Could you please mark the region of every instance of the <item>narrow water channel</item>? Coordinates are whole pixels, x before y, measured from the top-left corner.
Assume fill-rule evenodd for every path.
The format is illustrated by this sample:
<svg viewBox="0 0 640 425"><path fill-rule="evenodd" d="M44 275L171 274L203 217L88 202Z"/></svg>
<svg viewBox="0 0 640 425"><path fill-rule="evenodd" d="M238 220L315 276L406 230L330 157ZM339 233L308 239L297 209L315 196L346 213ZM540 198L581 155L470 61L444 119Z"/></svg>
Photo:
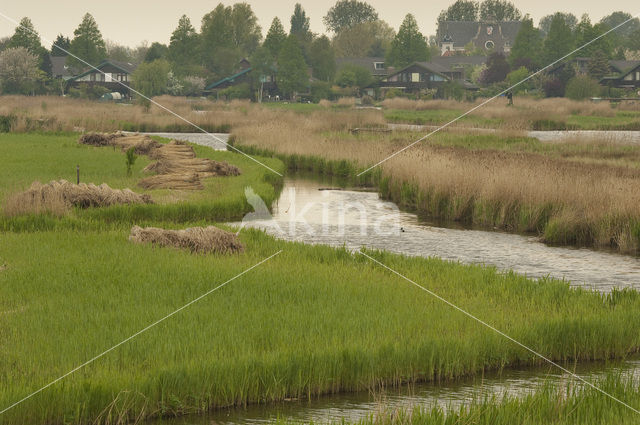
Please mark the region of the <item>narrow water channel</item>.
<svg viewBox="0 0 640 425"><path fill-rule="evenodd" d="M157 425L248 425L269 423L277 420L300 423L314 423L318 424L339 423L343 420L355 421L366 418L384 410L409 409L416 407L429 408L437 406L454 409L475 400L481 401L486 397L507 395L520 396L532 393L546 385L581 385L579 381L569 375L550 368L536 368L525 370L509 370L452 382L408 385L401 388L374 392L345 393L321 397L311 400L292 400L284 402L217 410L205 415L186 416L181 418L156 420L150 423ZM591 382L608 373L615 373L622 377L640 378L640 359L607 364L597 363L575 367L567 366L577 375Z"/></svg>
<svg viewBox="0 0 640 425"><path fill-rule="evenodd" d="M380 200L377 193L348 190L330 190L321 183L306 179L286 178L281 196L274 206L272 218L245 222L245 226L261 228L273 236L287 240L346 247L354 250L365 247L414 256L433 257L470 264L480 264L491 265L505 271L511 270L535 278L548 276L569 281L571 285L608 292L615 288L640 288L640 258L596 250L546 246L535 237L507 233L437 227L420 221L416 215L399 211L395 204Z"/></svg>

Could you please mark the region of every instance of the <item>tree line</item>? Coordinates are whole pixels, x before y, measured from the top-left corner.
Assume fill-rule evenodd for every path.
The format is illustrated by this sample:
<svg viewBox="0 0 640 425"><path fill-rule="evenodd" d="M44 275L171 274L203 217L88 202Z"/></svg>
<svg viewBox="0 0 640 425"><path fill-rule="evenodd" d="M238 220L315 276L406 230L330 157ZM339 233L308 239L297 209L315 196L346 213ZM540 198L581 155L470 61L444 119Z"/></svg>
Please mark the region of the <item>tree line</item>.
<svg viewBox="0 0 640 425"><path fill-rule="evenodd" d="M436 36L424 37L414 16L408 13L397 31L382 19L372 6L361 0L338 0L322 18L329 34L315 34L310 30L309 17L301 4L296 4L286 28L277 17L273 19L264 37L256 16L248 3L238 3L228 6L221 3L202 17L198 31L186 14L179 18L168 44L154 43L133 48L105 41L94 18L87 12L71 37L60 34L49 50L42 46L37 32L29 18L22 19L13 36L0 40L0 87L3 93L35 94L58 91L59 82L53 81L50 56L65 56L69 68L75 72L86 68L86 63L96 65L106 58L138 64L133 83L148 96L163 94L187 95L200 93L206 83L234 74L241 59L248 58L254 71L254 85L237 89L231 96L248 97L257 89L255 84L265 77L275 77L282 96L290 97L299 92L315 91L316 96L326 96L331 87L365 87L373 83L370 71L353 66L336 69L336 58L372 56L384 58L387 67L401 68L416 61L428 61L431 57L439 55L438 38L442 36L442 23L448 21L521 21L522 25L509 56L491 55L486 66L469 72L477 83L487 85L508 81L509 75L538 69L631 17L623 12L615 12L593 25L586 14L579 19L570 13L556 13L541 18L538 27L512 3L506 0L458 0L437 16L438 30ZM592 57L588 72L596 79L607 72L606 60L617 58L629 58L640 49L640 24L636 18L612 35L603 38L585 48L581 55ZM573 76L568 68L556 81L545 83L550 93L555 83L562 90ZM465 54L479 53L470 47Z"/></svg>

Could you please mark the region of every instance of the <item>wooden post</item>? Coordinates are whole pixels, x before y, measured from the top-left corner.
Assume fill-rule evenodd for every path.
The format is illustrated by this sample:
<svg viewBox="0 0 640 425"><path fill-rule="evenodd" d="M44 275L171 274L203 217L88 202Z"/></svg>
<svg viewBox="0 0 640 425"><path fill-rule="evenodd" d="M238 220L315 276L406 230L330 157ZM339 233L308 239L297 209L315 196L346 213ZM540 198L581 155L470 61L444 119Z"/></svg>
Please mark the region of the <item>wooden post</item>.
<svg viewBox="0 0 640 425"><path fill-rule="evenodd" d="M80 182L80 168L78 164L77 166L77 184L81 183Z"/></svg>

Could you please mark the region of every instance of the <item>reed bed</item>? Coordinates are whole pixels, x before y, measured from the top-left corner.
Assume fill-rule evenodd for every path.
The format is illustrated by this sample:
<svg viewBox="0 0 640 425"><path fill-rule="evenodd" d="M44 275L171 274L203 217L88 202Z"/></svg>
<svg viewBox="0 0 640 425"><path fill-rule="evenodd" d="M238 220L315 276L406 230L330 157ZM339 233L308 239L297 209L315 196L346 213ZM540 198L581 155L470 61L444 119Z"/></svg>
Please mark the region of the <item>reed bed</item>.
<svg viewBox="0 0 640 425"><path fill-rule="evenodd" d="M0 274L0 311L25 309L2 317L0 331L3 336L0 367L0 406L7 406L281 249L281 254L55 385L0 416L2 424L118 423L116 417L100 414L111 408L121 420L201 412L225 406L309 397L343 391L371 390L418 381L445 381L503 367L541 365L543 361L360 256L341 249L277 241L254 229L239 234L246 251L235 255L193 255L187 251L127 242L130 226L106 232L70 232L0 233L0 257L12 266ZM628 290L605 295L570 288L567 283L543 279L539 282L486 267L461 265L436 259L409 258L385 253L367 253L553 360L567 362L622 357L639 349L640 297Z"/></svg>
<svg viewBox="0 0 640 425"><path fill-rule="evenodd" d="M462 222L467 224L518 232L531 232L539 234L549 243L613 248L625 253L637 253L640 248L640 206L638 147L588 143L545 146L535 140L501 133L485 134L472 132L468 134L452 132L436 136L385 162L379 169L383 177L368 181L379 185L382 196L431 219ZM234 132L238 145L257 153L275 152L293 169L308 169L312 171L354 177L359 171L387 157L417 139L415 133L399 133L376 135L354 136L333 129L331 124L323 124L313 113L291 119L285 115L277 120L239 127Z"/></svg>
<svg viewBox="0 0 640 425"><path fill-rule="evenodd" d="M596 103L585 101L580 102L562 98L546 99L516 98L515 106L507 107L505 99L499 98L485 104L486 99L479 99L473 102L460 102L449 100L416 101L407 99L394 98L383 101L382 104L385 108L385 115L390 121L400 123L441 125L458 118L464 113L472 111L454 124L458 127L472 127L508 130L575 130L579 129L596 130L640 130L640 111L636 105L612 105L607 102Z"/></svg>

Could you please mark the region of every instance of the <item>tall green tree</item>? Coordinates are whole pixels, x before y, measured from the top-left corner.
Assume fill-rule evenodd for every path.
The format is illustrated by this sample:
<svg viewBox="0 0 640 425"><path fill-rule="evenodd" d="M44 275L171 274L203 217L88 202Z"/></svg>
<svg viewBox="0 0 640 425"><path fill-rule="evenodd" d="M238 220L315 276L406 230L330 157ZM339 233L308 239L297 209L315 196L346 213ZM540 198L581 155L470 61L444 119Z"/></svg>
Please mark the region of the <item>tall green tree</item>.
<svg viewBox="0 0 640 425"><path fill-rule="evenodd" d="M114 60L133 63L134 62L133 53L132 49L127 46L121 45L115 42L108 40L106 40L107 57Z"/></svg>
<svg viewBox="0 0 640 425"><path fill-rule="evenodd" d="M287 35L281 22L277 16L273 20L265 38L263 45L268 51L270 53L271 57L275 59L279 53L287 37Z"/></svg>
<svg viewBox="0 0 640 425"><path fill-rule="evenodd" d="M636 51L640 51L640 29L633 31L627 43L627 47L631 50Z"/></svg>
<svg viewBox="0 0 640 425"><path fill-rule="evenodd" d="M335 54L331 42L326 35L317 38L312 42L310 51L309 64L312 68L313 76L318 79L327 82L332 81L335 75L336 69L336 65Z"/></svg>
<svg viewBox="0 0 640 425"><path fill-rule="evenodd" d="M574 14L570 13L558 12L554 14L547 15L541 18L539 22L539 28L542 32L545 37L549 34L551 26L552 21L556 16L560 16L569 27L573 31L578 22L578 18Z"/></svg>
<svg viewBox="0 0 640 425"><path fill-rule="evenodd" d="M168 48L166 45L159 42L153 42L147 51L145 57L144 62L150 63L160 59L167 59L168 53Z"/></svg>
<svg viewBox="0 0 640 425"><path fill-rule="evenodd" d="M167 57L172 64L172 67L177 74L180 75L188 73L189 69L199 63L199 36L188 17L184 14L179 20L177 28L173 32L171 36L167 52Z"/></svg>
<svg viewBox="0 0 640 425"><path fill-rule="evenodd" d="M294 35L303 40L311 39L310 20L307 16L305 11L300 3L296 3L294 7L294 11L292 15L290 21L290 35Z"/></svg>
<svg viewBox="0 0 640 425"><path fill-rule="evenodd" d="M105 59L106 55L106 46L101 33L95 20L91 14L86 13L77 29L74 32L74 37L69 48L69 52L81 59L82 61L70 56L66 59L68 64L82 68L86 67L85 62L95 66Z"/></svg>
<svg viewBox="0 0 640 425"><path fill-rule="evenodd" d="M50 76L52 71L52 66L48 51L44 48L40 42L40 38L30 19L25 16L20 22L19 26L15 28L15 32L8 42L8 48L24 48L38 57L38 66L45 74Z"/></svg>
<svg viewBox="0 0 640 425"><path fill-rule="evenodd" d="M304 56L300 47L299 41L295 35L290 35L284 43L278 58L278 72L277 79L278 87L285 96L290 98L294 98L297 92L301 92L307 89L309 82L307 67Z"/></svg>
<svg viewBox="0 0 640 425"><path fill-rule="evenodd" d="M469 0L457 0L446 9L442 10L439 15L437 21L437 33L439 38L444 36L442 26L443 23L449 21L463 21L474 22L478 20L479 3L477 1Z"/></svg>
<svg viewBox="0 0 640 425"><path fill-rule="evenodd" d="M438 22L451 21L467 21L472 22L477 21L479 8L480 7L478 2L471 0L457 0L446 9L442 10L438 18Z"/></svg>
<svg viewBox="0 0 640 425"><path fill-rule="evenodd" d="M404 67L416 61L427 61L429 58L429 51L427 42L425 38L419 30L415 17L411 14L407 14L402 23L397 34L392 43L386 59L387 64L396 67Z"/></svg>
<svg viewBox="0 0 640 425"><path fill-rule="evenodd" d="M368 22L372 22L378 20L378 14L374 8L366 2L357 0L339 0L336 4L329 9L328 13L324 16L323 21L329 31L337 33L343 30L352 28L356 25Z"/></svg>
<svg viewBox="0 0 640 425"><path fill-rule="evenodd" d="M611 37L606 36L597 38L609 30L604 24L600 24L592 25L588 15L584 14L575 28L574 33L575 46L578 47L584 46L580 51L580 56L590 57L597 51L603 52L609 58L611 58L613 54L613 46L611 41Z"/></svg>
<svg viewBox="0 0 640 425"><path fill-rule="evenodd" d="M565 20L565 17L561 14L555 14L552 20L549 31L545 40L542 58L545 65L552 63L569 53L574 49L574 41L572 32L570 27Z"/></svg>
<svg viewBox="0 0 640 425"><path fill-rule="evenodd" d="M392 42L396 34L394 29L383 21L380 20L376 21L362 23L341 31L334 36L332 43L337 57L346 57L377 56L384 57Z"/></svg>
<svg viewBox="0 0 640 425"><path fill-rule="evenodd" d="M543 40L539 30L534 27L532 19L527 16L523 21L510 52L509 61L514 70L524 65L529 71L536 69L540 66L540 59L542 54Z"/></svg>
<svg viewBox="0 0 640 425"><path fill-rule="evenodd" d="M33 54L39 56L42 52L43 48L41 44L39 35L30 19L27 17L22 18L18 27L16 27L15 31L9 42L8 47L11 48L23 47Z"/></svg>
<svg viewBox="0 0 640 425"><path fill-rule="evenodd" d="M51 48L51 55L58 57L67 56L70 48L71 40L67 37L66 37L61 34L59 34L53 44Z"/></svg>
<svg viewBox="0 0 640 425"><path fill-rule="evenodd" d="M485 0L480 4L479 13L480 19L484 21L495 20L499 22L508 21L519 21L522 17L521 13L512 2L505 0Z"/></svg>
<svg viewBox="0 0 640 425"><path fill-rule="evenodd" d="M609 74L609 64L608 57L606 53L600 50L596 50L591 56L591 58L588 64L588 74L593 78L598 81L605 76Z"/></svg>
<svg viewBox="0 0 640 425"><path fill-rule="evenodd" d="M598 23L605 25L607 29L612 29L618 26L620 26L606 37L610 37L614 46L623 46L628 48L634 32L640 30L640 20L637 18L633 18L631 14L621 11L616 11L602 18Z"/></svg>
<svg viewBox="0 0 640 425"><path fill-rule="evenodd" d="M259 45L262 37L260 28L255 15L247 3L237 3L232 6L225 7L221 2L216 8L203 17L201 31L201 53L203 62L206 68L218 77L224 77L235 71L238 63L244 57L249 57Z"/></svg>
<svg viewBox="0 0 640 425"><path fill-rule="evenodd" d="M134 88L145 96L149 98L160 95L165 93L169 77L170 67L168 61L161 59L148 63L144 63L137 67L132 76L132 83ZM150 102L144 98L140 98L140 102L147 108L150 106Z"/></svg>

